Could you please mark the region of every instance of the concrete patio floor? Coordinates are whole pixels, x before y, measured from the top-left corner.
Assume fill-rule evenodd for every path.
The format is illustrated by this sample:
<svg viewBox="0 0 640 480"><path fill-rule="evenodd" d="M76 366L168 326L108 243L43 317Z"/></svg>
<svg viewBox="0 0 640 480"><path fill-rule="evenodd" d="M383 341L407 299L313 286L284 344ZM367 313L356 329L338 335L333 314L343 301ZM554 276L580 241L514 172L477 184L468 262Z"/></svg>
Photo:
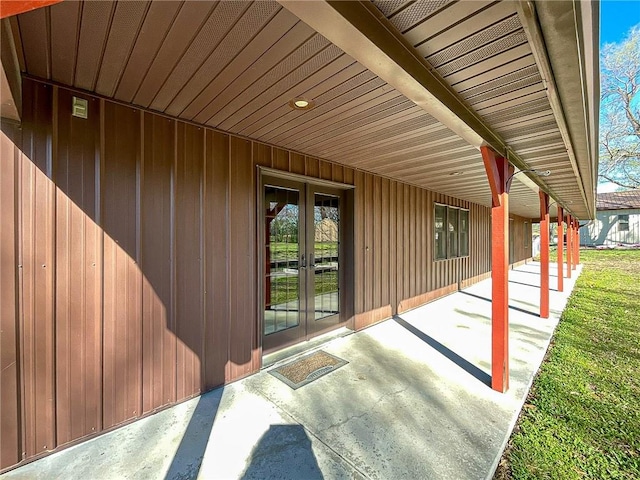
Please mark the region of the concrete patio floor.
<svg viewBox="0 0 640 480"><path fill-rule="evenodd" d="M487 280L355 334L336 338L321 346L323 350L348 361L347 365L295 391L264 370L257 374L4 474L2 479L121 479L256 478L301 479L342 478L476 479L491 478L581 267L565 283L565 293L555 291L557 269L551 265L551 318L539 319L539 264L534 262L510 271L510 390L504 395L489 389L491 342L491 281Z"/></svg>

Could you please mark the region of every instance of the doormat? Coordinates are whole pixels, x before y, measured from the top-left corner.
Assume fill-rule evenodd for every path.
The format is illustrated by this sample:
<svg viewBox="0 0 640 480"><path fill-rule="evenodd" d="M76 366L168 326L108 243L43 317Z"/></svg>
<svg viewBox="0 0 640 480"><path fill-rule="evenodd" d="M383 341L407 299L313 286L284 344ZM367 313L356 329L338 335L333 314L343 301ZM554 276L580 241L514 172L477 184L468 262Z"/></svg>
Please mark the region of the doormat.
<svg viewBox="0 0 640 480"><path fill-rule="evenodd" d="M349 362L322 351L318 351L311 354L293 361L282 366L271 370L270 373L288 385L293 389L297 389L335 370Z"/></svg>

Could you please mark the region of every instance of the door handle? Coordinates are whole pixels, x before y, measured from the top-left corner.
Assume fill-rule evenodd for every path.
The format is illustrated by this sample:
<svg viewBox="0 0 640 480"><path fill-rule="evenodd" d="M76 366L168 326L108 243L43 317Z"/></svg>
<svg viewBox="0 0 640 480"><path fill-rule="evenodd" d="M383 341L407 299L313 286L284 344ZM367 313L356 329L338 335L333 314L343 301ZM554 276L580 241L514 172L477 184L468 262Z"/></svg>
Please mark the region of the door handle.
<svg viewBox="0 0 640 480"><path fill-rule="evenodd" d="M302 253L300 261L299 266L300 269L304 269L306 268L305 259L305 255L303 254Z"/></svg>
<svg viewBox="0 0 640 480"><path fill-rule="evenodd" d="M314 254L310 254L310 263L309 267L313 268L317 267L316 266L314 259Z"/></svg>

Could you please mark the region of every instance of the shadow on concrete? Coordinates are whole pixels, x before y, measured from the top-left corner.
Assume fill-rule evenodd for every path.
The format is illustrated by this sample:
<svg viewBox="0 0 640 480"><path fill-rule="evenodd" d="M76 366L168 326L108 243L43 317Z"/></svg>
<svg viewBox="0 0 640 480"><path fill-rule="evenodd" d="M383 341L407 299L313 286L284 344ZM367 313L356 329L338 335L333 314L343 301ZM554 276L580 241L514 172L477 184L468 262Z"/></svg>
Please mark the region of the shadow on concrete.
<svg viewBox="0 0 640 480"><path fill-rule="evenodd" d="M165 480L176 480L197 479L207 446L222 396L223 387L200 396L184 434L165 477Z"/></svg>
<svg viewBox="0 0 640 480"><path fill-rule="evenodd" d="M481 382L487 386L491 387L491 376L472 363L414 326L397 316L393 316L393 320L401 326L419 338L437 351L445 357L454 363Z"/></svg>
<svg viewBox="0 0 640 480"><path fill-rule="evenodd" d="M480 295L474 294L467 291L460 290L459 293L460 293L474 297L488 302L491 303L492 299L484 297ZM524 313L532 315L539 316L539 313L521 308L511 305L509 305L509 309L515 310Z"/></svg>
<svg viewBox="0 0 640 480"><path fill-rule="evenodd" d="M512 280L509 280L509 283L532 287L539 289L541 287L538 285L521 282L516 281ZM557 289L551 288L548 290L557 292Z"/></svg>
<svg viewBox="0 0 640 480"><path fill-rule="evenodd" d="M519 270L511 270L513 271L517 271L517 273L530 274L540 276L540 272L538 271L532 271L517 269ZM552 277L557 277L557 275L555 274L550 273L549 276Z"/></svg>
<svg viewBox="0 0 640 480"><path fill-rule="evenodd" d="M509 284L510 283L526 286L539 289L540 287L539 285L522 282L511 280L509 280Z"/></svg>
<svg viewBox="0 0 640 480"><path fill-rule="evenodd" d="M455 312L473 319L483 321L484 323L491 324L491 318L488 316L477 313L469 312L458 308L454 308L454 312Z"/></svg>
<svg viewBox="0 0 640 480"><path fill-rule="evenodd" d="M293 479L323 480L323 476L312 449L312 445L307 433L302 425L272 424L254 448L247 468L241 478L244 480L273 478L282 479Z"/></svg>

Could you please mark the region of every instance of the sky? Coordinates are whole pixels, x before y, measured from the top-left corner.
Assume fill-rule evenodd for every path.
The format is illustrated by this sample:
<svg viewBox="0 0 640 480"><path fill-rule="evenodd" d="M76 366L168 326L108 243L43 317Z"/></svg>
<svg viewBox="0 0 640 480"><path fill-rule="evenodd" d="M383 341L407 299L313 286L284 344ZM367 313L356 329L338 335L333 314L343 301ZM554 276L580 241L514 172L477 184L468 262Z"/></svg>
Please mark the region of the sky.
<svg viewBox="0 0 640 480"><path fill-rule="evenodd" d="M601 45L608 43L618 42L622 40L632 26L640 23L640 0L603 0L600 5L601 26L600 30L601 40Z"/></svg>
<svg viewBox="0 0 640 480"><path fill-rule="evenodd" d="M631 27L640 23L640 0L623 1L621 0L603 0L600 5L600 42L601 46L607 43L617 43L624 39ZM609 183L598 184L597 192L602 193L616 191L618 187L615 184Z"/></svg>

